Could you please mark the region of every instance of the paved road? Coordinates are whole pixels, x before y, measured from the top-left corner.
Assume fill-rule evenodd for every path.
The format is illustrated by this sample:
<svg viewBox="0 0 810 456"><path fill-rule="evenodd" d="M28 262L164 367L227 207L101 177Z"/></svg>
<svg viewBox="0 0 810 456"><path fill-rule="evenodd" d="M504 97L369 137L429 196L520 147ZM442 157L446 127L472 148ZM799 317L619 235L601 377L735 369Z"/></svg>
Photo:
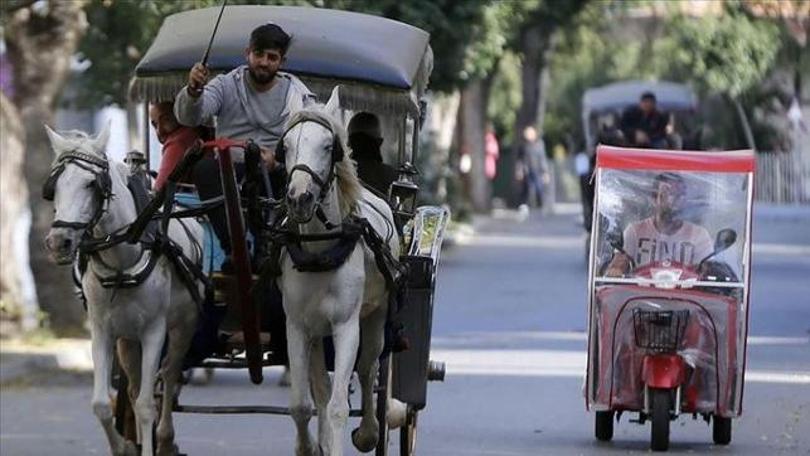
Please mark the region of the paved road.
<svg viewBox="0 0 810 456"><path fill-rule="evenodd" d="M574 213L515 222L508 213L498 218L481 220L479 234L469 242L446 250L442 259L435 314L433 358L447 361L448 373L445 384L431 384L427 410L420 416L419 455L530 455L631 454L648 452L649 427L630 423L623 417L612 444L597 444L592 437L593 417L585 411L581 391L585 351L585 288L584 241L579 234ZM673 424L671 453L810 455L810 253L810 217L789 218L763 210L757 217L751 326L744 416L735 422L732 446L711 446L711 430L705 423L684 418ZM60 374L33 379L29 384L3 388L0 412L0 455L78 454L106 454L103 437L90 411L89 377ZM291 455L293 430L290 418L257 416L207 417L177 415L177 439L182 449L192 455ZM212 385L186 388L183 403L286 403L286 391L271 384L279 371L269 370L268 386L252 387L244 373L218 373Z"/></svg>

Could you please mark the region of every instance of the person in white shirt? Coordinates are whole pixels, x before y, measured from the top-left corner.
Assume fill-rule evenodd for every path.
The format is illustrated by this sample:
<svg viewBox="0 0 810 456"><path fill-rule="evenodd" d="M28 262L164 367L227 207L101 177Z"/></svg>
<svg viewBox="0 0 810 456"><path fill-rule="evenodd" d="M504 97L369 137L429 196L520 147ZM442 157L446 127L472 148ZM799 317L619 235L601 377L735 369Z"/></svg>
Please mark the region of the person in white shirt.
<svg viewBox="0 0 810 456"><path fill-rule="evenodd" d="M713 252L713 243L708 231L704 228L681 218L686 190L682 177L673 173L665 173L657 175L653 185L654 193L654 212L651 217L632 223L623 232L623 252L614 256L605 273L609 276L620 276L628 271L633 262L637 268L653 262L662 261L677 262L687 266L695 266Z"/></svg>

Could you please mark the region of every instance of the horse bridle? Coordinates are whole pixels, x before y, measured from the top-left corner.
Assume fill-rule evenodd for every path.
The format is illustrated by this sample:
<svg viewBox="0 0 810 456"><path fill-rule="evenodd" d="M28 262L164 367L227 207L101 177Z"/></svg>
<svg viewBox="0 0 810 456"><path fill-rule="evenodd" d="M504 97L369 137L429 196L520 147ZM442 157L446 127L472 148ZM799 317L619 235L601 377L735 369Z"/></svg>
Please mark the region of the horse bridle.
<svg viewBox="0 0 810 456"><path fill-rule="evenodd" d="M112 183L109 171L109 164L107 160L88 154L73 150L60 155L52 168L48 178L42 188L42 198L49 201L54 201L57 181L67 165L72 164L92 173L95 177L92 185L94 189L94 196L98 199L99 203L92 218L87 222L55 220L51 223L52 228L66 228L76 230L84 230L85 234L94 228L104 214L106 204L112 196Z"/></svg>
<svg viewBox="0 0 810 456"><path fill-rule="evenodd" d="M299 171L303 172L309 175L320 188L320 193L316 201L316 206L315 215L325 224L328 229L332 229L336 226L327 220L322 208L321 204L328 194L335 179L335 165L344 159L344 151L339 137L332 127L327 121L314 117L307 117L299 120L287 127L279 139L274 155L277 163L285 163L286 159L286 148L284 145L284 140L287 134L291 129L299 124L307 122L314 122L324 127L331 133L333 137L329 170L325 179L313 170L307 165L302 163L294 165L290 171L288 177L291 177L294 172Z"/></svg>

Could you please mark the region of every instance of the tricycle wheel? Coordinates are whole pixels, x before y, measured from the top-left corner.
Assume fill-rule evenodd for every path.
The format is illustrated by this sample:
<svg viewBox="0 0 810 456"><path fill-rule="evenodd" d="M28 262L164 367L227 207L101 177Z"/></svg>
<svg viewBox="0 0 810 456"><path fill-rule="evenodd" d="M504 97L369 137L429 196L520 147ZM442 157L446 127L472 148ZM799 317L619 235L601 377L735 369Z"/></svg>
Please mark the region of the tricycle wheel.
<svg viewBox="0 0 810 456"><path fill-rule="evenodd" d="M670 416L670 404L671 400L669 390L663 389L651 389L651 449L654 451L667 451L669 446Z"/></svg>
<svg viewBox="0 0 810 456"><path fill-rule="evenodd" d="M392 363L391 354L380 360L378 379L378 384L376 402L376 413L379 426L379 437L375 453L375 456L387 456L389 444L389 427L387 418L388 410L388 400L391 396L392 390Z"/></svg>
<svg viewBox="0 0 810 456"><path fill-rule="evenodd" d="M614 411L597 411L595 415L595 436L600 441L610 441L613 436L613 427Z"/></svg>
<svg viewBox="0 0 810 456"><path fill-rule="evenodd" d="M713 440L716 445L728 445L731 440L731 432L732 428L731 423L731 418L714 415L713 418Z"/></svg>
<svg viewBox="0 0 810 456"><path fill-rule="evenodd" d="M411 456L415 455L415 448L417 432L417 419L418 411L408 411L407 422L400 430L400 456Z"/></svg>

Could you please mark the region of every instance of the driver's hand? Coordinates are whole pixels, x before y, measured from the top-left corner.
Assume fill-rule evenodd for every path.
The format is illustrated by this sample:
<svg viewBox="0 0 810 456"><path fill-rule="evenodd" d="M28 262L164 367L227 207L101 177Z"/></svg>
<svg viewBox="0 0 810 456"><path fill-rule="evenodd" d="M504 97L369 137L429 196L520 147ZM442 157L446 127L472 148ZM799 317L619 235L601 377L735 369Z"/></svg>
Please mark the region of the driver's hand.
<svg viewBox="0 0 810 456"><path fill-rule="evenodd" d="M617 253L611 261L608 267L605 272L605 275L609 277L621 277L629 270L630 266L630 260L625 254L621 253Z"/></svg>
<svg viewBox="0 0 810 456"><path fill-rule="evenodd" d="M192 68L189 73L188 84L189 93L193 96L198 97L201 93L208 80L210 73L207 67L198 62Z"/></svg>
<svg viewBox="0 0 810 456"><path fill-rule="evenodd" d="M275 168L276 164L275 155L275 151L271 149L262 147L260 149L261 157L267 167L267 168L271 170Z"/></svg>

